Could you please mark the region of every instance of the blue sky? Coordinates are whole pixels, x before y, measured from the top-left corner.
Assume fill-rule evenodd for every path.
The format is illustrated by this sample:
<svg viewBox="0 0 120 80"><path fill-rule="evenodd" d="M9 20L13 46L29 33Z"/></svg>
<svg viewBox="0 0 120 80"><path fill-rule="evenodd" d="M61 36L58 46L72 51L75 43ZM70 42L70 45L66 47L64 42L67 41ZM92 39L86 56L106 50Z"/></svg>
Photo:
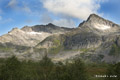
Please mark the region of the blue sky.
<svg viewBox="0 0 120 80"><path fill-rule="evenodd" d="M39 24L46 24L51 23L55 24L59 26L72 27L77 27L81 21L86 20L88 16L92 13L95 13L101 16L118 24L120 24L120 4L119 6L120 0L0 0L0 35L2 35L6 33L12 29L12 28L16 27L21 28L26 25L31 26Z"/></svg>

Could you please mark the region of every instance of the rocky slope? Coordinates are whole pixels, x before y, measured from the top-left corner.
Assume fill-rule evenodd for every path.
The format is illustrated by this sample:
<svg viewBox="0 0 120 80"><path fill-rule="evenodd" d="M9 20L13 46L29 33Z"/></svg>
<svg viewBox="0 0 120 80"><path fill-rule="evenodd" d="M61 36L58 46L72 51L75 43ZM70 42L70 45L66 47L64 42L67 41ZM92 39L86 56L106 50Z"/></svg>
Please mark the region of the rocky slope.
<svg viewBox="0 0 120 80"><path fill-rule="evenodd" d="M51 35L58 34L62 34L66 32L72 30L68 28L59 27L54 25L50 23L47 25L38 25L30 27L26 26L21 29L15 28L11 31L4 35L0 37L0 43L11 43L15 45L27 46L32 47L36 45L47 37Z"/></svg>
<svg viewBox="0 0 120 80"><path fill-rule="evenodd" d="M79 27L75 30L68 33L71 35L67 35L67 37L64 42L64 47L69 50L78 50L75 52L79 51L79 52L78 56L79 55L86 60L97 61L114 62L119 62L120 60L120 47L119 43L120 33L120 26L108 20L106 20L102 18L95 14L92 14L88 19L79 25Z"/></svg>
<svg viewBox="0 0 120 80"><path fill-rule="evenodd" d="M4 57L8 56L15 55L19 58L22 59L30 60L28 59L34 60L38 60L42 58L43 56L47 54L53 61L60 61L69 60L73 58L80 57L84 60L88 62L90 61L95 62L100 62L102 61L114 63L112 62L119 62L120 60L120 26L95 14L91 14L88 19L80 24L77 28L73 29L72 29L61 27L56 26L50 23L51 24L45 25L38 25L30 27L26 26L21 29L14 29L7 34L4 35L0 37L0 57Z"/></svg>

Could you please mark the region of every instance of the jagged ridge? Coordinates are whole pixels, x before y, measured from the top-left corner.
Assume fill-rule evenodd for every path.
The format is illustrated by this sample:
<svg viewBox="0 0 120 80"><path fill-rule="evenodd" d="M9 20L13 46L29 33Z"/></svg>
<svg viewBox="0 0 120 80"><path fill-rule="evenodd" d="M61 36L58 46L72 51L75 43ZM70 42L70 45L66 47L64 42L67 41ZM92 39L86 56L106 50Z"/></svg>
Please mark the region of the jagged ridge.
<svg viewBox="0 0 120 80"><path fill-rule="evenodd" d="M118 51L120 44L120 26L112 22L102 18L95 14L91 14L88 19L79 25L79 27L72 29L67 28L59 27L53 24L42 25L38 25L30 27L26 26L21 29L18 29L16 28L11 31L7 34L6 34L1 37L0 38L1 43L2 41L2 45L6 44L8 42L15 44L19 46L21 44L27 46L25 45L30 44L32 45L28 45L28 49L24 51L23 52L22 50L23 54L19 54L21 52L17 52L18 54L16 54L18 57L26 59L31 59L36 60L41 59L43 55L47 53L50 58L52 58L52 60L59 61L73 58L77 56L81 57L86 60L93 61L102 61L111 62L113 61L118 62L120 59L118 55L119 55L118 53L116 58L113 57L117 55L111 56L111 51L115 51L115 53L120 52ZM43 37L41 41L41 36L45 37L44 38ZM114 48L114 50L110 50L113 48ZM110 56L109 54L110 52Z"/></svg>

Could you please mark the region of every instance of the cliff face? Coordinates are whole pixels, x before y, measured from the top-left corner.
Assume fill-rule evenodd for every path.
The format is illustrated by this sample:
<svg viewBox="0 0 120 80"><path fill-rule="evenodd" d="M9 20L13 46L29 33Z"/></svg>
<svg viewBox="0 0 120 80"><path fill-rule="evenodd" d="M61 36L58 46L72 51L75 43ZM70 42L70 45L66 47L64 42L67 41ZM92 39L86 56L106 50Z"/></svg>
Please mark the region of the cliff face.
<svg viewBox="0 0 120 80"><path fill-rule="evenodd" d="M73 29L69 28L59 27L53 24L43 25L38 25L30 27L26 26L21 29L14 29L7 34L4 35L0 37L0 57L6 57L6 55L9 56L10 52L14 53L18 58L23 59L28 59L37 60L41 59L46 53L53 61L62 61L73 58L80 57L84 60L87 61L102 62L100 61L111 62L119 62L120 60L119 54L120 52L120 26L95 14L91 14L87 20L81 23L78 27Z"/></svg>

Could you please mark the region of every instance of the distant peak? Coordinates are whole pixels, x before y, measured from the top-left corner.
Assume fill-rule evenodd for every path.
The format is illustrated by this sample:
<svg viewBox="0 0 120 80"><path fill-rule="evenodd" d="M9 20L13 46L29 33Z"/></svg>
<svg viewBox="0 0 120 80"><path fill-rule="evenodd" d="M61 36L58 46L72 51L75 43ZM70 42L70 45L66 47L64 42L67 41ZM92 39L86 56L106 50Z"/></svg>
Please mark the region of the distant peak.
<svg viewBox="0 0 120 80"><path fill-rule="evenodd" d="M28 28L30 26L25 25L27 26L22 27L24 28Z"/></svg>
<svg viewBox="0 0 120 80"><path fill-rule="evenodd" d="M29 26L25 26L22 28L20 29L26 32L31 32L32 30L33 29Z"/></svg>
<svg viewBox="0 0 120 80"><path fill-rule="evenodd" d="M56 26L54 24L50 23L48 23L47 26Z"/></svg>
<svg viewBox="0 0 120 80"><path fill-rule="evenodd" d="M14 28L10 31L8 33L16 32L21 31L19 28L16 27Z"/></svg>
<svg viewBox="0 0 120 80"><path fill-rule="evenodd" d="M18 30L18 28L16 27L11 30L13 31Z"/></svg>
<svg viewBox="0 0 120 80"><path fill-rule="evenodd" d="M22 28L20 29L22 30L27 29L32 27L29 26L25 26Z"/></svg>
<svg viewBox="0 0 120 80"><path fill-rule="evenodd" d="M12 29L19 29L16 27L14 28Z"/></svg>

